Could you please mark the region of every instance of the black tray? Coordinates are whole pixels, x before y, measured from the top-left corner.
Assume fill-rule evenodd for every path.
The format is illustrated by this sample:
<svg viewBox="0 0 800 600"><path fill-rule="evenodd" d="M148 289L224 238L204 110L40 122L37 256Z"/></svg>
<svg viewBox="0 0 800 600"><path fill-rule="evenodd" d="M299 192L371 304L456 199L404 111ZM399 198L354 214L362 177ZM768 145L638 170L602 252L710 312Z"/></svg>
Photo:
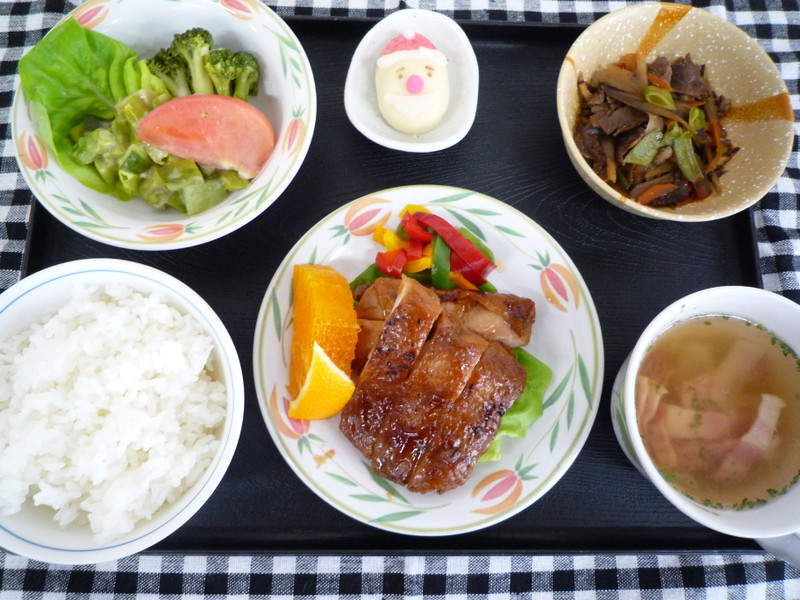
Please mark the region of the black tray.
<svg viewBox="0 0 800 600"><path fill-rule="evenodd" d="M238 348L245 375L246 397L245 421L237 452L220 487L194 518L154 548L161 551L240 552L505 552L729 550L746 551L758 549L753 541L725 536L699 526L676 510L629 463L618 446L611 425L609 403L611 383L621 363L650 319L671 301L701 288L719 285L759 285L750 214L702 224L662 222L634 216L611 206L591 191L577 175L566 154L557 122L555 92L558 71L578 28L531 28L485 25L465 26L480 64L480 94L476 121L467 137L453 148L430 154L407 154L379 147L362 136L349 123L343 107L343 90L349 59L371 22L288 20L307 51L316 81L319 109L311 150L293 183L261 217L225 238L193 248L164 252L128 251L94 242L72 232L36 206L27 267L30 272L68 260L92 257L124 258L154 266L176 276L202 294L225 322ZM259 413L252 375L252 345L257 312L270 279L284 256L308 229L334 209L351 200L382 189L410 184L443 184L472 189L513 205L545 228L568 252L587 282L598 311L604 336L606 372L599 414L585 447L561 481L539 501L506 522L470 534L433 538L393 534L356 522L323 502L297 478L275 448Z"/></svg>

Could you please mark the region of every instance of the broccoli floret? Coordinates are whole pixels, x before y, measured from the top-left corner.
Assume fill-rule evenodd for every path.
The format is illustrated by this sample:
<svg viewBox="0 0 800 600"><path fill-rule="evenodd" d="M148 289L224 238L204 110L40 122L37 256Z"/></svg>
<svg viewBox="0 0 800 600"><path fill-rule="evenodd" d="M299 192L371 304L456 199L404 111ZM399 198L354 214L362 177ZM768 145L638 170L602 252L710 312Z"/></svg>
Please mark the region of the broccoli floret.
<svg viewBox="0 0 800 600"><path fill-rule="evenodd" d="M237 72L233 87L233 96L245 101L249 101L249 96L257 94L260 71L259 64L253 55L247 52L240 51L233 55L233 61Z"/></svg>
<svg viewBox="0 0 800 600"><path fill-rule="evenodd" d="M153 74L163 81L170 93L175 97L179 97L191 95L192 91L181 59L170 49L161 49L151 58L147 60L147 66L152 74Z"/></svg>
<svg viewBox="0 0 800 600"><path fill-rule="evenodd" d="M194 27L180 34L175 34L170 50L184 61L192 91L196 94L214 94L214 87L212 81L204 67L205 59L213 47L213 38L210 32L200 27Z"/></svg>
<svg viewBox="0 0 800 600"><path fill-rule="evenodd" d="M234 61L234 55L230 50L223 48L214 49L207 55L205 63L207 73L211 79L214 87L215 93L221 95L230 96L232 91L232 84L236 77L237 71Z"/></svg>

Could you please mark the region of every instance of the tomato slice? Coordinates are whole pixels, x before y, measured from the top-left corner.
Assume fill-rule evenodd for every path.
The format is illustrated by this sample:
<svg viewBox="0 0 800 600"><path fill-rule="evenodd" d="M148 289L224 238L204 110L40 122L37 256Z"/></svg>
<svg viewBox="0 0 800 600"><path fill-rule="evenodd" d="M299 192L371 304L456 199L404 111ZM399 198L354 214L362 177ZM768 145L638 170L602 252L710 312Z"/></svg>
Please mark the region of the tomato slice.
<svg viewBox="0 0 800 600"><path fill-rule="evenodd" d="M246 179L254 178L264 166L274 150L276 137L269 119L253 105L237 98L217 95L192 95L172 99L158 106L143 118L138 127L138 136L143 142L179 158L190 159L204 166L226 170L235 170Z"/></svg>

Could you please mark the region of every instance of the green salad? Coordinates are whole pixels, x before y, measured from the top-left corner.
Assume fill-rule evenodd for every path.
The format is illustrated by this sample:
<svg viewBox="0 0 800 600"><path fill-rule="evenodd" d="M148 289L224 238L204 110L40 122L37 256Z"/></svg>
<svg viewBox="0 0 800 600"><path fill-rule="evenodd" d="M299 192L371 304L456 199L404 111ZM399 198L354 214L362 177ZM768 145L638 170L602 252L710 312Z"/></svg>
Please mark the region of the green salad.
<svg viewBox="0 0 800 600"><path fill-rule="evenodd" d="M19 61L19 70L22 88L31 105L34 119L45 144L53 150L60 166L86 187L125 201L140 196L156 209L171 206L188 214L195 214L217 205L232 191L245 187L250 182L236 171L209 168L189 159L176 157L143 143L137 136L138 123L154 108L174 98L195 94L217 94L247 100L256 92L260 75L258 62L251 54L215 47L211 34L203 28L193 28L175 35L170 46L147 58L140 57L132 48L108 36L86 29L73 19L67 19L52 30Z"/></svg>

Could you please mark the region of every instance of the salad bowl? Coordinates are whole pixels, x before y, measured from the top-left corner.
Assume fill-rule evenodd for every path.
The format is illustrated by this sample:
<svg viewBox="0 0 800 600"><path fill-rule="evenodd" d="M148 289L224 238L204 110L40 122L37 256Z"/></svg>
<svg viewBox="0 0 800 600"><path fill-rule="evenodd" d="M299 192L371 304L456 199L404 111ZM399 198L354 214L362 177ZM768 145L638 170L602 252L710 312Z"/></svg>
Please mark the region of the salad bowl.
<svg viewBox="0 0 800 600"><path fill-rule="evenodd" d="M72 11L66 18L74 18L86 28L106 35L128 46L141 58L148 58L171 43L174 35L195 27L205 28L212 34L215 46L250 52L259 62L261 73L257 93L249 99L270 121L276 136L276 145L266 164L245 188L233 192L221 203L201 213L190 216L172 208L158 210L138 198L123 202L112 196L89 189L62 168L37 123L34 106L19 86L16 90L10 118L20 171L37 200L60 222L80 234L112 246L142 250L165 250L189 247L217 239L236 230L262 214L288 187L304 161L315 127L317 104L313 75L305 51L287 24L267 6L255 0L239 0L234 3L209 0L140 0L134 3L121 0L90 0Z"/></svg>

